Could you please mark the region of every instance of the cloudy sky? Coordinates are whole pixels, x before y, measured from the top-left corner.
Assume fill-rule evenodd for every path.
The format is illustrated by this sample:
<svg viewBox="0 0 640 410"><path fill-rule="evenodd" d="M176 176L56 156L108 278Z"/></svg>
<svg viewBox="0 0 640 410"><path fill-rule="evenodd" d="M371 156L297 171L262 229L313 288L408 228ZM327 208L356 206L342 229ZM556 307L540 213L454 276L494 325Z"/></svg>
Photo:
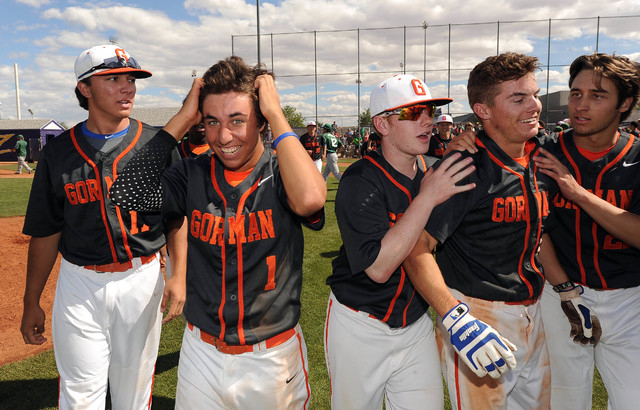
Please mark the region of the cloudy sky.
<svg viewBox="0 0 640 410"><path fill-rule="evenodd" d="M352 125L357 113L368 107L370 88L387 77L403 72L425 78L434 97L450 96L455 101L444 109L455 115L471 111L466 100L465 84L469 69L489 55L506 51L516 51L537 56L544 68L536 75L542 92L566 89L568 64L579 55L595 51L622 54L640 62L640 2L627 0L536 0L453 0L441 2L425 0L260 0L260 60L276 73L282 104L294 107L308 119ZM154 76L137 82L136 107L178 107L189 88L194 71L200 77L215 61L235 53L252 65L258 61L256 0L134 0L126 3L112 1L0 0L0 112L2 119L17 119L15 69L17 63L21 118L41 118L51 118L70 126L86 118L86 112L77 105L73 67L76 57L86 48L114 40Z"/></svg>

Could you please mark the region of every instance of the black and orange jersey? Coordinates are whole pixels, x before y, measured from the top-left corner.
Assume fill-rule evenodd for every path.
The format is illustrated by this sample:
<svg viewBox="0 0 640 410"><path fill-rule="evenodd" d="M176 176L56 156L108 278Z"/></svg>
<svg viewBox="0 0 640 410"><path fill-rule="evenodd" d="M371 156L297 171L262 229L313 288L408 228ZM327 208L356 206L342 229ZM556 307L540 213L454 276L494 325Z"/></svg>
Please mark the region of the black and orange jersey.
<svg viewBox="0 0 640 410"><path fill-rule="evenodd" d="M151 255L162 247L165 241L160 213L145 213L122 210L107 199L108 190L118 174L137 151L157 133L157 129L132 119L127 133L116 147L105 153L95 149L82 133L82 123L49 141L42 150L33 183L26 214L23 233L36 237L42 237L61 232L59 250L64 258L77 265L103 264L128 261L135 257ZM179 159L175 150L168 162Z"/></svg>
<svg viewBox="0 0 640 410"><path fill-rule="evenodd" d="M447 149L449 143L450 143L451 139L447 140L440 139L439 135L433 134L430 139L429 144L429 148L426 155L438 158L442 158L446 149Z"/></svg>
<svg viewBox="0 0 640 410"><path fill-rule="evenodd" d="M188 138L183 138L178 144L176 148L181 158L194 157L206 153L211 153L212 151L207 143L200 145L194 145L189 142Z"/></svg>
<svg viewBox="0 0 640 410"><path fill-rule="evenodd" d="M558 193L552 200L552 216L550 220L550 234L559 260L570 279L576 282L598 289L626 288L639 286L640 249L632 247L611 235L599 225L585 212ZM640 215L640 140L626 133L621 133L614 147L601 157L594 160L587 159L579 150L574 141L573 130L568 130L544 141L543 147L557 156L568 169L580 185L615 206Z"/></svg>
<svg viewBox="0 0 640 410"><path fill-rule="evenodd" d="M425 169L425 162L421 156L418 160L419 171L412 180L396 170L385 160L380 151L373 151L369 155L353 164L345 171L338 187L335 203L335 211L343 243L336 258L332 261L333 273L328 277L327 282L335 296L341 303L353 309L366 312L393 328L404 327L416 321L427 311L428 305L416 291L402 267L398 267L386 283L376 283L368 277L364 270L373 264L380 251L382 239L393 224L401 217L419 191L420 185Z"/></svg>
<svg viewBox="0 0 640 410"><path fill-rule="evenodd" d="M537 255L545 221L549 212L549 194L557 189L554 181L540 172L531 158L538 152L539 144L535 138L527 142L527 155L520 161L516 161L503 152L494 141L481 130L475 140L479 150L476 154L462 153L463 157L473 156L476 171L460 183L475 183L476 187L472 190L455 195L434 209L427 224L427 232L440 242L436 249L436 259L448 286L457 290L470 297L496 301L520 301L540 296L545 280Z"/></svg>
<svg viewBox="0 0 640 410"><path fill-rule="evenodd" d="M299 321L303 254L304 249L302 224L314 230L320 230L324 223L324 211L311 218L298 217L289 207L276 156L271 149L266 149L259 161L247 177L237 185L230 184L225 176L225 168L215 155L206 154L195 158L186 159L166 170L162 176L163 216L186 216L189 224L187 274L187 301L183 312L190 323L232 345L254 344L293 328Z"/></svg>
<svg viewBox="0 0 640 410"><path fill-rule="evenodd" d="M315 161L315 160L322 159L322 155L325 141L321 134L317 133L315 137L311 137L308 133L305 133L300 136L300 142L306 150L312 150L311 159Z"/></svg>

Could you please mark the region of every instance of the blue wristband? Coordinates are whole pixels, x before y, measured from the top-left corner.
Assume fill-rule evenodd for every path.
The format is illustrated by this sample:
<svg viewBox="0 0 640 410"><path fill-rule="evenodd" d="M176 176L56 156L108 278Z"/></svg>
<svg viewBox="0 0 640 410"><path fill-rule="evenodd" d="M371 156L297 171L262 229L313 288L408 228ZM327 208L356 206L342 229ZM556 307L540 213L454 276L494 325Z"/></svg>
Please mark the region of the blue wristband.
<svg viewBox="0 0 640 410"><path fill-rule="evenodd" d="M294 136L297 138L298 138L297 134L296 134L293 132L285 132L279 136L274 140L272 145L274 150L275 150L278 143L283 139L289 136Z"/></svg>

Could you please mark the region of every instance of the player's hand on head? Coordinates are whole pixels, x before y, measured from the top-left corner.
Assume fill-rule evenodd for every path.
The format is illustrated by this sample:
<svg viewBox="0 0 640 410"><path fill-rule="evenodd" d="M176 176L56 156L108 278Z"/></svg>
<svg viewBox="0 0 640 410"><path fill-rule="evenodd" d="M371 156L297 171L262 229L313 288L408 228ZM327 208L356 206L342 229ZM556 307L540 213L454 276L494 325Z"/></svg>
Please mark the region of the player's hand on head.
<svg viewBox="0 0 640 410"><path fill-rule="evenodd" d="M174 275L166 282L161 303L160 309L163 314L166 312L166 314L162 321L163 325L176 317L181 315L183 310L186 299L186 283L184 279L178 275ZM167 307L169 308L167 313Z"/></svg>
<svg viewBox="0 0 640 410"><path fill-rule="evenodd" d="M461 155L456 153L442 161L437 170L430 168L425 174L421 183L420 193L424 192L437 204L442 203L455 194L473 189L476 185L472 183L461 185L456 184L465 178L475 171L475 166L472 164L473 160L471 157L460 159Z"/></svg>
<svg viewBox="0 0 640 410"><path fill-rule="evenodd" d="M22 334L25 344L29 344L40 345L46 342L48 340L44 337L45 327L45 314L42 308L39 305L31 307L24 307L20 330Z"/></svg>
<svg viewBox="0 0 640 410"><path fill-rule="evenodd" d="M273 120L273 116L278 115L282 115L284 118L280 104L279 95L276 88L273 76L266 74L262 74L256 78L254 85L258 91L260 110L269 123Z"/></svg>
<svg viewBox="0 0 640 410"><path fill-rule="evenodd" d="M444 152L444 156L454 151L467 151L473 154L479 152L475 143L476 135L476 131L467 130L452 138Z"/></svg>
<svg viewBox="0 0 640 410"><path fill-rule="evenodd" d="M548 151L540 147L540 152L542 155L533 156L534 161L540 170L540 172L553 178L557 184L564 197L570 201L574 201L584 192L584 188L579 185L566 166L561 163L560 160Z"/></svg>
<svg viewBox="0 0 640 410"><path fill-rule="evenodd" d="M581 296L584 290L579 284L570 289L564 290L559 293L561 300L561 307L568 319L571 327L570 336L574 342L584 345L596 345L599 341L602 334L602 329L598 318L592 310L586 303Z"/></svg>
<svg viewBox="0 0 640 410"><path fill-rule="evenodd" d="M449 333L452 345L462 360L478 377L483 377L487 374L493 378L498 378L509 370L513 370L516 366L516 359L512 352L517 350L515 345L502 336L492 327L470 315L468 306L463 303L459 303L443 317L443 324Z"/></svg>

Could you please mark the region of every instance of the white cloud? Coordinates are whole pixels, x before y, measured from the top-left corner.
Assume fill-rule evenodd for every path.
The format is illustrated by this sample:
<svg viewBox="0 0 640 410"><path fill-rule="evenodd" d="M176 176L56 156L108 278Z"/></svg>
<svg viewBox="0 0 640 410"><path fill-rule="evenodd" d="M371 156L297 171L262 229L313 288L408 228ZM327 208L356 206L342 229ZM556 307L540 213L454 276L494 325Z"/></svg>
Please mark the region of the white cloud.
<svg viewBox="0 0 640 410"><path fill-rule="evenodd" d="M551 89L565 86L567 79L565 67L576 55L595 50L597 18L605 9L609 15L640 15L640 3L618 0L555 0L495 0L488 6L486 0L455 0L445 3L428 0L284 0L276 5L262 1L260 12L261 34L261 58L268 68L274 67L282 103L292 105L306 116L315 115L315 79L318 75L318 115L355 115L357 110L358 52L360 59L360 110L368 107L368 95L373 86L384 79L403 70L426 79L433 95L450 95L455 101L447 108L453 112L468 112L465 87L468 70L488 55L507 50L534 53L546 64L546 46L550 17L552 21L552 65L549 78ZM73 63L78 54L89 46L106 43L111 35L154 76L140 81L136 101L138 107L179 105L189 88L193 69L201 76L210 65L232 53L239 55L252 65L257 61L255 2L247 0L189 0L167 3L138 0L134 3L80 3L75 1L17 0L20 5L39 8L39 15L32 19L19 18L19 34L12 33L10 48L1 48L10 59L20 62L21 97L39 115L69 121L82 119L87 115L75 102ZM640 35L640 18L600 18L600 50L606 52L625 52L637 60L640 56L635 51ZM0 59L0 100L3 104L3 117L12 112L13 66ZM428 23L425 68L423 20ZM538 74L540 86L546 86L546 75Z"/></svg>

